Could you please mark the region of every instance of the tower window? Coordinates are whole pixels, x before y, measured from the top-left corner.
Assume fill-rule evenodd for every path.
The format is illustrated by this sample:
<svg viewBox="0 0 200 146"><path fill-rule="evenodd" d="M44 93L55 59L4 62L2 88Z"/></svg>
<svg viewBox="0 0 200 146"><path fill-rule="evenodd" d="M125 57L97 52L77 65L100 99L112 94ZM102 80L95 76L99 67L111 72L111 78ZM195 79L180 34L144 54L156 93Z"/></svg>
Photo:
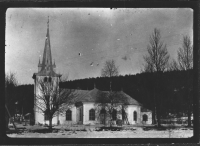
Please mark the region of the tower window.
<svg viewBox="0 0 200 146"><path fill-rule="evenodd" d="M67 121L71 121L72 119L72 111L71 110L67 110L66 113L66 119Z"/></svg>
<svg viewBox="0 0 200 146"><path fill-rule="evenodd" d="M95 119L95 111L96 110L93 109L89 110L89 120L90 120L94 121Z"/></svg>

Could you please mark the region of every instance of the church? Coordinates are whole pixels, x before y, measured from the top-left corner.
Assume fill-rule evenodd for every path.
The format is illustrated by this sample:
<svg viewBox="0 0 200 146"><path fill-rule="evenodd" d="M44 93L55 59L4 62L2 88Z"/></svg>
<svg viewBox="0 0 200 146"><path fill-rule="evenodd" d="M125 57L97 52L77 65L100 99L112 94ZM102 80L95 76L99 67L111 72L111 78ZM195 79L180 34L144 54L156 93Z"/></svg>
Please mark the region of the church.
<svg viewBox="0 0 200 146"><path fill-rule="evenodd" d="M109 91L102 91L98 89L94 86L94 89L90 90L75 90L76 96L75 104L74 103L65 109L67 110L62 113L57 114L57 116L52 118L52 124L56 125L57 124L65 125L78 124L88 125L103 124L108 124L111 118L114 125L117 124L117 120L119 119L123 121L123 124L152 124L152 111L144 108L141 103L140 103L122 91L117 91L115 96L119 96L127 101L127 104L121 103L124 101L119 101L119 106L113 109L112 115L109 115L107 110L105 108L101 108L98 103L99 95L105 95L105 96L109 95ZM56 61L52 62L52 58L50 41L49 26L49 21L48 19L47 27L47 31L44 50L42 60L39 59L38 68L38 72L33 74L34 84L34 114L35 124L48 124L48 120L43 113L36 105L37 102L43 102L41 101L36 101L39 100L35 97L41 95L40 85L39 82L42 81L46 82L50 82L56 90L58 88L61 75L56 73L56 66L55 62ZM124 107L125 104L125 109Z"/></svg>

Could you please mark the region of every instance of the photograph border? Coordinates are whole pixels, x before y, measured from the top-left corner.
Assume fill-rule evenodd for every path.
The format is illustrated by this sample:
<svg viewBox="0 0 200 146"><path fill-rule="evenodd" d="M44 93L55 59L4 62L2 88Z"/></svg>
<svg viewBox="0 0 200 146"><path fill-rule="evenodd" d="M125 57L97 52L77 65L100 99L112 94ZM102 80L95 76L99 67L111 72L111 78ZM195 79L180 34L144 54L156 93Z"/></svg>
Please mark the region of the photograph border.
<svg viewBox="0 0 200 146"><path fill-rule="evenodd" d="M34 144L36 145L41 144L72 144L135 144L133 143L142 144L146 144L151 143L155 144L170 143L198 143L200 135L199 134L200 127L199 126L199 115L200 107L199 109L200 81L199 77L200 67L200 53L199 49L200 45L199 33L200 33L198 26L200 25L199 14L199 1L177 1L179 0L173 1L148 1L133 0L135 1L123 0L110 1L102 0L97 2L96 0L83 0L80 2L71 0L67 1L68 0L64 1L33 1L29 2L25 1L11 2L3 2L0 9L0 19L1 19L0 23L1 27L0 28L2 33L1 34L0 44L2 49L1 55L0 60L1 59L3 69L1 72L1 77L3 78L1 83L1 87L0 91L1 95L5 95L5 84L4 86L5 68L5 31L6 25L5 20L6 12L8 8L63 8L76 7L83 8L87 7L106 8L111 8L109 9L116 8L189 8L193 9L193 40L194 52L193 50L194 56L194 73L193 77L194 77L193 83L194 87L194 97L193 95L194 103L193 109L194 113L194 136L190 138L106 138L89 138L91 139L83 138L69 138L71 139L57 138L54 139L50 138L10 138L6 136L4 124L5 124L4 116L5 114L5 101L1 97L0 106L0 111L2 116L1 119L1 127L0 131L2 131L0 136L2 144L19 144L17 145L26 144Z"/></svg>

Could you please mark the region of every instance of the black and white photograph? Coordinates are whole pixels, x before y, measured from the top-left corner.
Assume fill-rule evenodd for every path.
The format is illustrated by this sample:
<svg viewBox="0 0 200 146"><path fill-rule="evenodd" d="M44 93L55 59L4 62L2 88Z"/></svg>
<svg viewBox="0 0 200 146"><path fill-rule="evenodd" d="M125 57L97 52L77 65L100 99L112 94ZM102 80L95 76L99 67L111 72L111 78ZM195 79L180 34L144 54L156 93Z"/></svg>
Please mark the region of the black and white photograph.
<svg viewBox="0 0 200 146"><path fill-rule="evenodd" d="M189 8L75 8L8 8L5 17L5 106L6 135L11 138L133 138L190 138L194 136L194 102L193 97L194 93L193 74L193 9Z"/></svg>

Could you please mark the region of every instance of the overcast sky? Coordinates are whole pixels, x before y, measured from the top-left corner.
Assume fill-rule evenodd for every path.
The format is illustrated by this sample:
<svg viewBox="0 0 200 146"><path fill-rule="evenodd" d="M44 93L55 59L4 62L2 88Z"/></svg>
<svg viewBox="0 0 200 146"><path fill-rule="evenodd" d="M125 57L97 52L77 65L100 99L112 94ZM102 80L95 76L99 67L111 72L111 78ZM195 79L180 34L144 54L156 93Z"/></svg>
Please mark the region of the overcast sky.
<svg viewBox="0 0 200 146"><path fill-rule="evenodd" d="M100 76L105 61L109 59L114 59L121 75L139 73L143 67L144 62L143 57L147 52L146 49L149 42L149 38L155 27L161 30L162 39L167 46L171 59L177 57L176 51L182 44L183 35L188 35L193 38L193 10L188 8L152 9L143 9L135 8L127 9L123 8L119 9L99 8L13 8L9 8L6 13L6 40L5 69L6 73L11 72L15 72L18 80L20 84L33 84L32 74L37 72L38 61L42 59L47 29L47 21L49 15L50 39L53 62L55 58L55 61L57 68L57 73L60 73L64 75L69 74L69 79L72 80Z"/></svg>

